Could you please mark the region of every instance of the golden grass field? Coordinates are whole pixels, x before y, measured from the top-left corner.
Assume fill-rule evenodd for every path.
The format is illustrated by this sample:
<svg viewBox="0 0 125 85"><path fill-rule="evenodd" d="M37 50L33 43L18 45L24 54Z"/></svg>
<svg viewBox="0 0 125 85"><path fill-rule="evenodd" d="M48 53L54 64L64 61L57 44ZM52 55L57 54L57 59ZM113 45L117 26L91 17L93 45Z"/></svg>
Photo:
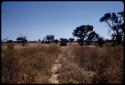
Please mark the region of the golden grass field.
<svg viewBox="0 0 125 85"><path fill-rule="evenodd" d="M33 83L37 84L52 83L80 83L85 84L92 83L121 83L123 82L124 66L123 47L121 46L116 46L112 47L112 46L105 45L101 48L96 46L81 46L70 44L67 46L60 46L56 44L43 44L38 43L34 44L30 44L24 47L18 44L12 45L14 44L1 45L2 52L1 53L1 64L2 68L1 73L2 71L1 80L2 78L2 83L11 83L15 84L24 83L28 83L32 84Z"/></svg>

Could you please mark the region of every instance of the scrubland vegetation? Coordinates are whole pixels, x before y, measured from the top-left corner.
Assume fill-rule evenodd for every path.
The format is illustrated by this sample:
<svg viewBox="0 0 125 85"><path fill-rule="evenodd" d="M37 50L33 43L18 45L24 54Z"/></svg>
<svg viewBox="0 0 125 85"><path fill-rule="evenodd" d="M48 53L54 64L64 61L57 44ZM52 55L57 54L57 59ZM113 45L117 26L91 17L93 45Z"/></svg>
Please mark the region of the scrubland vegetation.
<svg viewBox="0 0 125 85"><path fill-rule="evenodd" d="M22 48L21 49L15 48L15 49L10 47L3 49L2 50L2 82L9 83L48 83L48 79L51 75L50 69L52 64L53 64L54 60L56 59L60 52L60 50L58 46L37 46L35 47L31 46L29 47L30 46ZM8 45L11 46L13 45Z"/></svg>
<svg viewBox="0 0 125 85"><path fill-rule="evenodd" d="M2 71L1 69L2 75L1 74L2 79L2 83L20 84L24 83L33 84L33 83L38 84L52 83L61 84L67 84L72 83L78 84L80 83L85 84L104 83L122 83L123 81L124 68L123 47L124 39L124 12L122 11L123 12L111 13L107 13L102 16L99 21L101 22L105 22L109 27L112 32L111 36L111 40L105 39L96 32L93 25L86 25L84 24L76 27L72 32L73 36L77 38L77 41L73 38L65 39L67 38L60 38L60 40L53 38L56 36L52 35L47 35L41 42L40 38L38 41L28 41L26 37L27 36L21 36L17 37L16 41L11 40L1 41L1 61Z"/></svg>
<svg viewBox="0 0 125 85"><path fill-rule="evenodd" d="M3 84L4 83L12 83L16 84L21 83L51 83L49 80L52 75L51 68L57 58L61 58L57 61L63 66L56 72L59 74L57 78L60 84L61 83L84 83L82 84L91 83L122 83L123 79L123 71L124 67L123 62L124 64L123 57L123 48L121 45L112 47L104 45L104 47L103 48L95 46L91 47L87 46L71 45L65 46L60 46L57 44L48 44L50 45L44 44L36 44L28 45L23 47L20 45L11 43L3 46L2 44L2 52L1 56L2 62L1 61L2 67L2 75L1 75Z"/></svg>
<svg viewBox="0 0 125 85"><path fill-rule="evenodd" d="M69 49L71 53L69 55L66 51L65 56L67 58L67 62L63 63L63 67L62 67L60 76L58 77L61 79L61 83L121 83L123 79L123 48L119 46L120 47L108 47L100 48L96 47L92 48L88 47L76 47L68 48L68 51Z"/></svg>

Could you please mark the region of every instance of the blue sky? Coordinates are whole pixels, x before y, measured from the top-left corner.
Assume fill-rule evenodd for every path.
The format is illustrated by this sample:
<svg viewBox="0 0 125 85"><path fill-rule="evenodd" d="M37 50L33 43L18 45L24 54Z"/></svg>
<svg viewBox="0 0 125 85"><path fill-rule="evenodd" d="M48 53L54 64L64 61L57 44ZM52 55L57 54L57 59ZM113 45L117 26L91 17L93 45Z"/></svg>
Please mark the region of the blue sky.
<svg viewBox="0 0 125 85"><path fill-rule="evenodd" d="M107 1L103 2L105 1L97 2L98 1L90 2L80 1L76 2L70 1L58 1L60 2L55 1L51 2L49 1L33 2L35 1L25 2L27 1L19 2L20 1L14 2L15 1L8 2L7 1L2 3L2 30L1 28L2 35L2 39L6 38L11 39L15 41L18 36L23 35L27 36L27 39L30 40L36 40L41 39L41 40L48 34L52 34L58 39L62 37L65 38L73 37L72 33L75 28L79 26L84 24L85 25L89 24L94 26L94 30L103 37L106 38L110 38L110 35L108 35L108 26L104 23L99 22L100 17L102 17L105 13L110 12L119 12L124 10L124 6L122 2L114 1L111 2Z"/></svg>

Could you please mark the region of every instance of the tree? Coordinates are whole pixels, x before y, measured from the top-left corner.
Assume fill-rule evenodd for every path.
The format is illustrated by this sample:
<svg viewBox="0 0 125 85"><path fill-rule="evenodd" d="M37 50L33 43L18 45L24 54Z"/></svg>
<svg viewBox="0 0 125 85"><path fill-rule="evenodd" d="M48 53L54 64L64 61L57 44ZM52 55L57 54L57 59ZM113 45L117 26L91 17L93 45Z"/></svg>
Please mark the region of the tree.
<svg viewBox="0 0 125 85"><path fill-rule="evenodd" d="M103 46L104 42L103 38L99 37L98 38L98 44L101 48Z"/></svg>
<svg viewBox="0 0 125 85"><path fill-rule="evenodd" d="M66 38L60 38L60 46L66 46L68 41Z"/></svg>
<svg viewBox="0 0 125 85"><path fill-rule="evenodd" d="M42 43L46 43L46 37L43 37Z"/></svg>
<svg viewBox="0 0 125 85"><path fill-rule="evenodd" d="M79 27L78 27L74 30L73 31L73 36L77 36L75 37L79 38L79 42L78 42L80 45L81 47L84 43L84 41L86 37L87 37L89 33L93 31L93 26L91 25L83 25Z"/></svg>
<svg viewBox="0 0 125 85"><path fill-rule="evenodd" d="M59 41L60 40L56 39L54 41L57 45Z"/></svg>
<svg viewBox="0 0 125 85"><path fill-rule="evenodd" d="M87 44L91 44L89 43L92 42L98 39L99 35L94 31L90 32L87 39L86 38Z"/></svg>
<svg viewBox="0 0 125 85"><path fill-rule="evenodd" d="M40 38L38 41L39 42L41 42Z"/></svg>
<svg viewBox="0 0 125 85"><path fill-rule="evenodd" d="M74 41L74 38L69 38L69 41L72 42Z"/></svg>
<svg viewBox="0 0 125 85"><path fill-rule="evenodd" d="M21 37L17 37L17 39L16 39L18 43L22 43L23 46L27 44L28 43L28 39L27 41L26 36L19 36Z"/></svg>
<svg viewBox="0 0 125 85"><path fill-rule="evenodd" d="M54 42L54 35L47 35L46 38L46 40L50 42Z"/></svg>
<svg viewBox="0 0 125 85"><path fill-rule="evenodd" d="M100 18L100 22L106 22L106 23L112 31L113 32L112 35L112 40L113 40L117 41L115 43L119 44L118 45L122 42L124 35L123 31L124 33L124 26L123 28L124 22L124 12L120 12L116 13L112 12L114 13L109 13L103 14L105 15Z"/></svg>
<svg viewBox="0 0 125 85"><path fill-rule="evenodd" d="M13 40L7 40L6 43L13 43Z"/></svg>

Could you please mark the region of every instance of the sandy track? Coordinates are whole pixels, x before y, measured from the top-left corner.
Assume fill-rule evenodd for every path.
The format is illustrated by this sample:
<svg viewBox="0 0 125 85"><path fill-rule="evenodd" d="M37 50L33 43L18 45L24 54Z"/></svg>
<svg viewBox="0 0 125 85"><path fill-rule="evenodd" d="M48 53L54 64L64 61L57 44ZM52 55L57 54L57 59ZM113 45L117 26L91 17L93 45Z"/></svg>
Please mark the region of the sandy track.
<svg viewBox="0 0 125 85"><path fill-rule="evenodd" d="M55 62L52 66L51 70L52 74L51 78L49 79L50 83L54 84L58 84L59 82L58 78L57 78L59 74L58 71L60 69L61 69L62 64L59 63L59 58L60 60L59 56L55 61Z"/></svg>
<svg viewBox="0 0 125 85"><path fill-rule="evenodd" d="M61 59L63 58L64 59L63 57L65 56L62 57L62 52L55 61L51 68L52 75L49 80L50 83L55 84L59 84L58 75L59 77L59 71L58 73L59 69L61 69L62 65L60 62ZM61 51L64 51L64 48L61 48Z"/></svg>
<svg viewBox="0 0 125 85"><path fill-rule="evenodd" d="M62 61L64 65L64 62L67 66L71 66L76 69L80 71L83 75L90 77L92 77L96 74L94 72L90 71L85 71L83 67L82 69L78 67L80 66L76 65L78 64L73 62L71 63L72 62L68 63L65 61L67 61L67 57L64 56L65 53L67 53L69 57L70 55L70 59L71 57L70 54L71 56L71 53L69 49L66 48L68 47L61 47L61 52L58 57L55 61L51 68L52 75L51 76L49 80L50 83L55 84L60 84L58 77L60 74L59 75L59 70L62 69ZM93 48L94 48L94 46L90 47Z"/></svg>

